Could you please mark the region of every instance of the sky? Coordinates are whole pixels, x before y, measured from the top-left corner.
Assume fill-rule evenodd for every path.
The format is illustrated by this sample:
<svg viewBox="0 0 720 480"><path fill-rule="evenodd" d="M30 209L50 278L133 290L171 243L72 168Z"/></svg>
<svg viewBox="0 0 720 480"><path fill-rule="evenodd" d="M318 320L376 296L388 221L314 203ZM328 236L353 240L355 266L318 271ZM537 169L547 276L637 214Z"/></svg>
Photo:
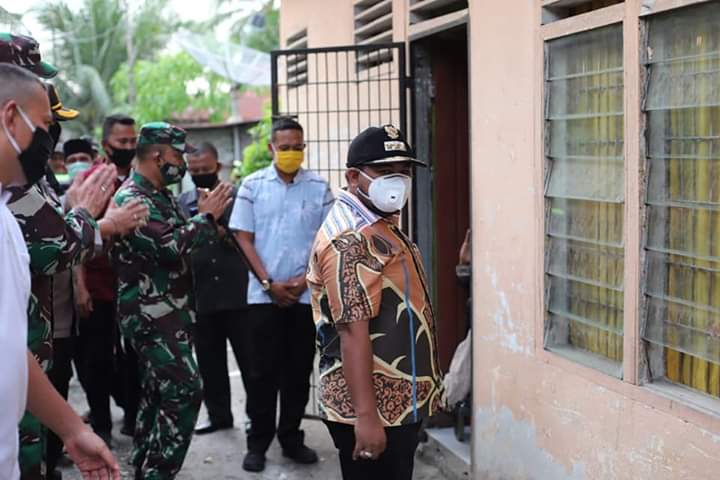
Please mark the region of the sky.
<svg viewBox="0 0 720 480"><path fill-rule="evenodd" d="M50 44L50 33L43 30L43 29L36 20L33 10L40 5L47 3L48 0L24 0L21 2L17 0L0 0L0 6L10 12L23 14L23 22L40 44L41 53L45 50L42 46ZM212 14L212 2L207 0L202 1L194 0L169 0L170 7L174 10L181 20L193 20L202 21L208 19ZM241 0L237 0L238 4L248 3L248 9L251 10L258 7L262 2L258 0L254 1ZM83 0L63 0L70 8L77 8L83 4ZM130 5L138 4L141 0L129 0ZM222 35L222 30L215 33ZM22 4L22 9L19 8L19 3Z"/></svg>

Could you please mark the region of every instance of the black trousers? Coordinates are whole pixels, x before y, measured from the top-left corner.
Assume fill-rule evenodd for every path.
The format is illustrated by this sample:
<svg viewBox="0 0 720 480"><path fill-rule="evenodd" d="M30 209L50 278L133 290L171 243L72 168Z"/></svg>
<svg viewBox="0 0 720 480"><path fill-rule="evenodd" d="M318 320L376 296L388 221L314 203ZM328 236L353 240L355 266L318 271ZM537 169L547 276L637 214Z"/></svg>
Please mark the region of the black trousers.
<svg viewBox="0 0 720 480"><path fill-rule="evenodd" d="M420 423L385 428L387 442L386 449L377 460L353 460L352 456L355 444L354 426L335 422L326 421L325 423L338 450L343 480L366 480L370 479L397 480L412 480L415 452L419 442Z"/></svg>
<svg viewBox="0 0 720 480"><path fill-rule="evenodd" d="M231 393L227 362L227 342L229 341L245 384L245 371L242 354L242 325L247 314L246 310L230 310L197 315L197 319L195 331L195 346L198 364L203 383L203 399L207 408L210 420L214 424L233 424L233 417L231 407Z"/></svg>
<svg viewBox="0 0 720 480"><path fill-rule="evenodd" d="M76 365L81 382L86 394L91 413L93 430L101 432L110 432L112 428L112 419L110 407L110 398L113 397L118 405L125 410L125 426L133 427L136 419L140 394L140 383L139 362L136 354L129 344L122 345L117 324L115 320L116 308L115 302L94 300L93 311L89 317L80 321L80 335L76 355Z"/></svg>
<svg viewBox="0 0 720 480"><path fill-rule="evenodd" d="M276 433L283 449L291 451L301 446L304 440L303 432L299 428L309 397L310 375L312 371L315 348L315 329L310 306L298 304L288 308L282 308L269 304L249 306L247 318L243 321L243 361L246 371L245 383L247 396L246 410L251 422L247 438L249 451L260 453L266 452ZM276 409L278 392L280 396L280 415L276 425Z"/></svg>
<svg viewBox="0 0 720 480"><path fill-rule="evenodd" d="M116 335L115 312L115 306L114 302L94 300L92 312L88 318L81 319L80 327L79 350L78 354L83 378L83 383L91 413L93 429L98 432L110 432L112 428L112 420L110 408L110 397L112 389L115 369L114 358Z"/></svg>
<svg viewBox="0 0 720 480"><path fill-rule="evenodd" d="M68 398L69 383L73 375L72 370L72 361L74 354L76 339L74 336L67 338L57 338L53 340L53 362L52 367L48 372L48 377L55 388L65 400ZM47 450L46 463L48 472L53 473L62 454L63 444L61 440L52 431L48 431Z"/></svg>
<svg viewBox="0 0 720 480"><path fill-rule="evenodd" d="M115 358L116 366L115 382L117 387L114 391L113 395L117 403L120 403L119 399L122 399L122 407L124 410L124 427L134 430L137 417L141 391L141 376L140 372L141 366L137 354L128 341L120 342L121 336L117 330L116 354Z"/></svg>

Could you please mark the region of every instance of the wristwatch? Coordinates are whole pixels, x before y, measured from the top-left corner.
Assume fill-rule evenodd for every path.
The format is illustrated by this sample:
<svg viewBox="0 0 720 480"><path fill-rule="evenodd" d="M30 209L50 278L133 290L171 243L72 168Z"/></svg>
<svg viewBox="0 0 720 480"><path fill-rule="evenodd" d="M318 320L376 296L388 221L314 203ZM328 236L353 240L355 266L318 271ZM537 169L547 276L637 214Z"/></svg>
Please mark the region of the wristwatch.
<svg viewBox="0 0 720 480"><path fill-rule="evenodd" d="M265 280L260 281L261 285L263 291L266 292L270 291L272 283L272 280L273 279L269 278Z"/></svg>

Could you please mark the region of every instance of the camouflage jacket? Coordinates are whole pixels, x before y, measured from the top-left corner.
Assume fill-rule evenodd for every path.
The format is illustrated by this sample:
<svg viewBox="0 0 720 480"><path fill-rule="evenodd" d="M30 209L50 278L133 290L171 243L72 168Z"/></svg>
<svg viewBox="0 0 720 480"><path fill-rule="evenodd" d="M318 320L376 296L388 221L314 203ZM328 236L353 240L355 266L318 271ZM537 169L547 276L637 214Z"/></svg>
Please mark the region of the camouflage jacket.
<svg viewBox="0 0 720 480"><path fill-rule="evenodd" d="M71 269L95 255L99 233L98 225L85 209L74 209L63 216L62 204L43 178L37 185L30 187L13 187L8 189L12 195L8 205L21 227L30 255L30 267L32 278L32 288L28 311L28 347L45 371L49 368L52 357L53 274Z"/></svg>
<svg viewBox="0 0 720 480"><path fill-rule="evenodd" d="M136 339L155 336L158 332L170 333L187 328L194 319L191 303L192 281L188 255L217 235L215 223L206 214L200 214L188 219L168 189L157 190L148 180L135 171L129 180L119 189L114 198L117 205L121 206L133 199L140 199L148 206L150 213L148 224L125 237L116 239L113 246L112 257L118 277L118 309L120 325L123 335Z"/></svg>

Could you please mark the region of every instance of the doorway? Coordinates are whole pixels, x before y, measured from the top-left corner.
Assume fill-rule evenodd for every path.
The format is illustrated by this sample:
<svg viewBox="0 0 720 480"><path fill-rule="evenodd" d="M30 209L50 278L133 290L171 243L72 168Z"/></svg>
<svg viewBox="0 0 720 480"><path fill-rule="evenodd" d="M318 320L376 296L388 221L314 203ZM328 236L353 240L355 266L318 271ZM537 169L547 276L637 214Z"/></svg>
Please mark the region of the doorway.
<svg viewBox="0 0 720 480"><path fill-rule="evenodd" d="M469 326L469 286L463 286L456 275L459 251L470 223L470 179L468 57L467 26L462 25L411 43L412 75L414 82L413 115L414 139L418 157L428 160L429 169L418 169L415 188L413 225L416 241L424 255L425 267L431 280L433 298L435 309L440 368L446 373L458 344L466 337Z"/></svg>

